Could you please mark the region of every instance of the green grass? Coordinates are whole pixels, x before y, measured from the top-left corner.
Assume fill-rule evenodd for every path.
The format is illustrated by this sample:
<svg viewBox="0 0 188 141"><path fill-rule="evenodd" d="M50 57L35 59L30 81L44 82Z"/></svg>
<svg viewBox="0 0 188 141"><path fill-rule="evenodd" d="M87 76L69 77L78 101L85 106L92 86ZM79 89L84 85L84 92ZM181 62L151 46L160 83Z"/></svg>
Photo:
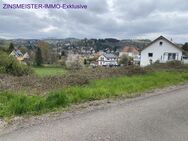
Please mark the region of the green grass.
<svg viewBox="0 0 188 141"><path fill-rule="evenodd" d="M188 72L166 72L162 71L160 72L148 73L148 74L129 77L126 76L117 78L112 78L100 80L97 80L92 82L88 85L84 87L73 87L63 90L62 93L68 94L70 98L72 103L78 103L87 101L92 100L97 100L118 96L123 96L128 98L130 97L134 97L138 95L142 92L156 88L159 88L171 85L179 84L177 83L188 81Z"/></svg>
<svg viewBox="0 0 188 141"><path fill-rule="evenodd" d="M23 94L16 94L8 92L0 92L0 116L5 118L6 117L10 117L19 115L32 114L38 114L56 110L57 109L68 106L72 104L76 104L88 101L106 99L106 98L117 97L121 96L129 98L137 96L141 93L155 88L159 88L167 86L174 85L179 83L188 81L188 71L182 72L171 71L169 72L162 71L158 72L154 72L142 75L137 75L129 77L125 76L100 80L91 81L90 84L83 86L75 86L67 88L63 90L59 90L51 92L45 97L37 96L27 96Z"/></svg>
<svg viewBox="0 0 188 141"><path fill-rule="evenodd" d="M66 71L64 71L66 70L60 67L34 67L33 69L36 75L41 77L50 76L56 76L65 74Z"/></svg>

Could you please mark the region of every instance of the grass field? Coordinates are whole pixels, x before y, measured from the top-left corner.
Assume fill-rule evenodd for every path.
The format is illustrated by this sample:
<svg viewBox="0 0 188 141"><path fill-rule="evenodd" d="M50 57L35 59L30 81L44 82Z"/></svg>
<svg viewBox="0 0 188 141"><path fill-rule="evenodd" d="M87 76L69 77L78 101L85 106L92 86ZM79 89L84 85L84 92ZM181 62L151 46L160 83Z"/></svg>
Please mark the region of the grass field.
<svg viewBox="0 0 188 141"><path fill-rule="evenodd" d="M38 76L42 77L49 76L54 76L66 74L64 73L66 72L64 68L58 67L34 67L33 69L35 74Z"/></svg>
<svg viewBox="0 0 188 141"><path fill-rule="evenodd" d="M157 72L152 72L142 75L136 75L129 77L127 76L110 78L106 79L91 81L88 85L82 86L74 86L67 88L63 90L58 90L50 92L46 97L38 96L29 96L22 94L16 94L9 92L0 92L0 116L5 118L6 117L10 117L19 115L30 114L37 114L44 113L49 111L53 111L60 108L70 106L68 105L75 104L95 100L99 100L109 98L122 96L128 98L138 96L143 92L156 88L161 88L166 86L173 85L183 82L188 82L188 71L181 72L173 71L166 72L164 71Z"/></svg>

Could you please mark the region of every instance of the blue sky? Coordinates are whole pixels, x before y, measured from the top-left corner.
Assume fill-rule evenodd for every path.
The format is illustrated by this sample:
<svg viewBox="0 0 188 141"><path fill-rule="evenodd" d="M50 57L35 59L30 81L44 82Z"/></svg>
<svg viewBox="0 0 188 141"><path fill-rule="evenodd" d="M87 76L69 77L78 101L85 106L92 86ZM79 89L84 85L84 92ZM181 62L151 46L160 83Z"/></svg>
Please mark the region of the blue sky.
<svg viewBox="0 0 188 141"><path fill-rule="evenodd" d="M123 39L127 38L134 39L146 38L153 39L160 35L163 35L170 39L171 38L177 42L184 42L188 41L188 34L187 30L188 24L188 4L187 0L157 0L110 0L1 0L0 4L7 3L62 3L85 4L89 5L87 10L49 10L45 9L41 10L10 10L2 9L2 5L0 11L0 38L49 38L47 37L62 38L72 37L81 38L104 38L111 37L116 38Z"/></svg>

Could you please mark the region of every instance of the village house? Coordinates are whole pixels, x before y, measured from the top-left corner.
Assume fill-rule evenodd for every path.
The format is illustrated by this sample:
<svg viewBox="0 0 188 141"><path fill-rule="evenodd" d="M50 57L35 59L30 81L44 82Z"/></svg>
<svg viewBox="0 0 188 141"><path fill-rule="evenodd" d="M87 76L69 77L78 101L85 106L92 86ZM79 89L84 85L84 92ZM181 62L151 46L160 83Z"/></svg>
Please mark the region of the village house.
<svg viewBox="0 0 188 141"><path fill-rule="evenodd" d="M139 65L140 61L140 57L139 53L138 48L131 46L133 47L125 46L124 48L120 50L119 54L119 58L120 58L125 55L128 57L130 57L134 60L133 61L132 63L136 65Z"/></svg>
<svg viewBox="0 0 188 141"><path fill-rule="evenodd" d="M28 53L26 52L25 54L21 54L23 53L18 49L14 49L10 54L9 56L13 56L21 63L26 63L30 57Z"/></svg>
<svg viewBox="0 0 188 141"><path fill-rule="evenodd" d="M101 66L117 66L118 64L118 57L113 54L109 53L105 53L101 55L98 59L98 65Z"/></svg>
<svg viewBox="0 0 188 141"><path fill-rule="evenodd" d="M165 63L171 61L177 60L181 61L182 57L182 49L175 44L164 37L162 36L159 37L153 41L141 51L141 56L140 65L143 67L149 65L158 61L160 63Z"/></svg>
<svg viewBox="0 0 188 141"><path fill-rule="evenodd" d="M134 58L139 56L139 52L137 48L136 47L132 47L126 46L124 48L120 50L119 55L119 57L122 57L123 55L127 55L126 56Z"/></svg>

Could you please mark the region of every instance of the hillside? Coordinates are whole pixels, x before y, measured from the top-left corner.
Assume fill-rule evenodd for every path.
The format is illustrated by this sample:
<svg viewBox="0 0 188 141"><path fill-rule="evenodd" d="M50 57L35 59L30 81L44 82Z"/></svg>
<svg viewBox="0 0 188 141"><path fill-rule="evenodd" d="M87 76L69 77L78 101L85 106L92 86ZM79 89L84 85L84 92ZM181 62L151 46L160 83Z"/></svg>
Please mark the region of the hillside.
<svg viewBox="0 0 188 141"><path fill-rule="evenodd" d="M32 49L36 47L39 41L41 41L45 42L49 44L49 47L55 48L59 48L63 49L68 50L71 48L78 48L76 49L83 48L87 50L88 50L92 48L97 51L102 50L109 49L115 51L125 46L134 46L141 49L149 43L151 42L151 41L147 39L145 40L132 40L128 39L122 40L118 40L113 38L99 39L81 39L71 38L68 38L64 39L40 39L42 40L36 39L19 39L7 40L1 39L0 42L0 47L8 47L9 43L12 42L15 46L16 47L25 47L28 49Z"/></svg>

